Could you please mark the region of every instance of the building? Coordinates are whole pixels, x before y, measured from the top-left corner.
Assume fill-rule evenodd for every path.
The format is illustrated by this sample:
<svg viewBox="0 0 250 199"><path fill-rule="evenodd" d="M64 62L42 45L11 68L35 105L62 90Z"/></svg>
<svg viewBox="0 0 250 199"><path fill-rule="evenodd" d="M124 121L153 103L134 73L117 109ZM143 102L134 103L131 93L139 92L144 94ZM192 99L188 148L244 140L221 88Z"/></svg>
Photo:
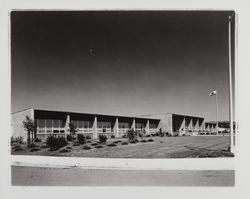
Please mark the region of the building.
<svg viewBox="0 0 250 199"><path fill-rule="evenodd" d="M217 129L216 126L217 128L217 123L215 122L205 122L205 130L206 134L216 134L217 133Z"/></svg>
<svg viewBox="0 0 250 199"><path fill-rule="evenodd" d="M28 116L35 121L37 127L37 131L36 133L39 138L46 139L46 137L52 134L64 136L69 133L69 125L71 122L75 124L77 128L77 133L87 135L93 138L98 138L98 135L104 134L111 138L112 134L116 137L120 137L126 133L129 129L133 129L138 132L141 132L145 134L151 134L159 131L166 132L173 135L177 134L182 135L184 134L189 135L198 135L200 131L204 131L204 118L170 113L154 115L142 116L135 117L125 116L109 115L86 113L82 113L62 111L35 109L32 108L12 113L12 119L11 123L12 129L12 134L14 137L19 136L25 137L27 133L22 126L22 121Z"/></svg>
<svg viewBox="0 0 250 199"><path fill-rule="evenodd" d="M204 118L194 116L177 114L173 113L165 113L163 114L143 115L150 117L159 119L160 121L158 128L162 130L164 132L168 132L173 135L198 135L202 132L203 132L205 127L204 124Z"/></svg>

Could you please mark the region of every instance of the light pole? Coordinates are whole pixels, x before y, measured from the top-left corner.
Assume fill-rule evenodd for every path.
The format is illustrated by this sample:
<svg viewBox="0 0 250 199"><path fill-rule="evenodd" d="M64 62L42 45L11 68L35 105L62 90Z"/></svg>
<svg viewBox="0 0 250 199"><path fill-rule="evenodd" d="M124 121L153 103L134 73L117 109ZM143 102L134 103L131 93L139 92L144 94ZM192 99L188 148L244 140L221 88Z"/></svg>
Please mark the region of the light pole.
<svg viewBox="0 0 250 199"><path fill-rule="evenodd" d="M231 45L231 25L233 17L234 14L230 15L229 14L228 23L228 46L229 64L229 112L230 130L230 152L234 152L234 136L233 119L233 96L232 79L232 67L231 52L232 54Z"/></svg>

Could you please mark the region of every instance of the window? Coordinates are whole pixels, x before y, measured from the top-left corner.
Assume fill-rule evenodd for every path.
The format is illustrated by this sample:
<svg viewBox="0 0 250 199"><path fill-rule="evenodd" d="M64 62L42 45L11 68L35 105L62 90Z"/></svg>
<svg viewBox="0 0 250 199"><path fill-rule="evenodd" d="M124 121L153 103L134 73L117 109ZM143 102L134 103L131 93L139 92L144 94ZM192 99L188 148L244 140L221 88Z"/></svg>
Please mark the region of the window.
<svg viewBox="0 0 250 199"><path fill-rule="evenodd" d="M111 128L111 122L100 121L98 122L97 123L97 127L100 128L106 129Z"/></svg>
<svg viewBox="0 0 250 199"><path fill-rule="evenodd" d="M141 129L145 127L143 123L136 123L135 127L136 125L136 128Z"/></svg>
<svg viewBox="0 0 250 199"><path fill-rule="evenodd" d="M66 121L62 120L59 120L60 125L59 123L60 128L64 128L65 126Z"/></svg>
<svg viewBox="0 0 250 199"><path fill-rule="evenodd" d="M55 128L59 128L59 120L53 120L53 127Z"/></svg>
<svg viewBox="0 0 250 199"><path fill-rule="evenodd" d="M119 121L118 126L120 129L130 128L130 127L129 123L125 122L120 122Z"/></svg>
<svg viewBox="0 0 250 199"><path fill-rule="evenodd" d="M43 119L37 119L37 126L40 128L45 128L45 120Z"/></svg>
<svg viewBox="0 0 250 199"><path fill-rule="evenodd" d="M52 120L50 119L46 119L46 127L48 128L52 128Z"/></svg>
<svg viewBox="0 0 250 199"><path fill-rule="evenodd" d="M153 123L149 123L149 127L150 129L154 129L157 128L157 124Z"/></svg>

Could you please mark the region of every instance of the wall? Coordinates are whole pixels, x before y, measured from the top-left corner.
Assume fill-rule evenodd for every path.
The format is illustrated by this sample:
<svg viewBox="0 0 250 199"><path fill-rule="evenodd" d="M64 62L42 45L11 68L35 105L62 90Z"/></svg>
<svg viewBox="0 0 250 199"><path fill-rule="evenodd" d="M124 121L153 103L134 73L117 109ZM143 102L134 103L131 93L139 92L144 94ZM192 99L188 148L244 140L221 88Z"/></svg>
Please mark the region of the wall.
<svg viewBox="0 0 250 199"><path fill-rule="evenodd" d="M12 133L11 131L11 136L17 137L18 136L22 136L24 139L25 141L27 138L27 131L23 128L23 124L22 123L26 118L26 116L28 116L32 119L34 120L34 110L32 109L28 109L14 113L11 114L11 127Z"/></svg>

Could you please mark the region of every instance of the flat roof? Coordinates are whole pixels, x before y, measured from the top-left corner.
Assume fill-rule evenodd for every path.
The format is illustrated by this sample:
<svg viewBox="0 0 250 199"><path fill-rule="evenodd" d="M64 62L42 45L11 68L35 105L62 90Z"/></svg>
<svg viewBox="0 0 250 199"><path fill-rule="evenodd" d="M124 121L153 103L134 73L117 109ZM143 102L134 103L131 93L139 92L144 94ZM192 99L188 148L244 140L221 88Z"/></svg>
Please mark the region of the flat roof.
<svg viewBox="0 0 250 199"><path fill-rule="evenodd" d="M34 111L54 112L70 114L78 114L94 116L112 117L129 118L141 119L146 120L146 119L149 120L153 120L158 121L161 119L155 118L139 117L135 116L131 116L117 115L104 114L92 113L76 112L71 111L51 110L47 109L33 108L28 108L30 109L34 109ZM21 110L24 111L29 109L23 109L25 110ZM22 111L17 111L20 112Z"/></svg>

